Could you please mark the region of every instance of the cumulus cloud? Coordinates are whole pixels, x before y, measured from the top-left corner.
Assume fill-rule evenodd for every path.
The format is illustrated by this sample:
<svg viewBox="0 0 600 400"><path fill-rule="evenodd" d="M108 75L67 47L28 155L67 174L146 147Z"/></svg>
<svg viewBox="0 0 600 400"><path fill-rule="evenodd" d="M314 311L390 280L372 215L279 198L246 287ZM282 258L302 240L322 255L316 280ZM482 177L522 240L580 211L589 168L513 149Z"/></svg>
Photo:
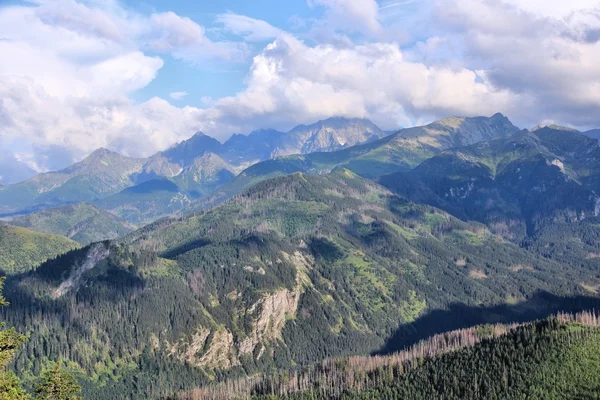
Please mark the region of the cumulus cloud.
<svg viewBox="0 0 600 400"><path fill-rule="evenodd" d="M465 64L484 66L481 75L492 84L513 94L512 101L516 105L514 117L529 124L534 124L540 120L553 120L583 126L600 125L600 68L600 36L594 40L591 33L600 29L600 7L596 1L575 1L569 8L565 2L551 1L544 2L547 8L537 6L539 2L532 0L509 0L505 2L472 0L437 0L436 5L437 21L447 27L457 37L464 49ZM521 107L525 100L527 107Z"/></svg>
<svg viewBox="0 0 600 400"><path fill-rule="evenodd" d="M418 39L407 48L388 31L375 0L310 0L311 6L325 10L323 19L297 36L313 39L306 42L263 21L232 13L218 15L215 22L230 34L241 38L239 42L211 40L208 30L191 19L169 12L144 15L125 10L115 1L80 3L73 0L39 0L32 6L0 7L0 149L18 163L37 170L57 169L79 159L99 147L107 147L132 156L146 156L182 140L201 130L222 140L232 133L267 127L282 129L332 116L368 117L385 129L451 115L489 115L501 111L523 126L549 121L584 127L600 127L600 11L595 1L575 0L569 3L545 0L543 9L536 0L427 0L428 14L402 15L407 26L422 25ZM218 99L207 93L199 100L204 108L178 107L159 97L137 104L132 95L153 81L161 71L164 54L195 66L213 58L225 63L249 62L247 75L238 94ZM381 2L385 12L415 2L408 0ZM170 93L169 98L178 101L188 94L182 91ZM271 41L249 58L257 42ZM329 39L315 40L320 32Z"/></svg>
<svg viewBox="0 0 600 400"><path fill-rule="evenodd" d="M343 49L330 45L309 46L290 35L282 35L255 57L247 81L247 89L235 96L221 99L205 114L213 120L226 121L231 125L249 128L261 124L279 127L283 125L304 122L334 115L352 117L368 117L386 127L410 124L412 118L437 115L462 114L467 110L470 115L488 114L510 108L510 96L508 92L498 90L482 80L475 72L465 69L453 69L441 67L431 67L406 60L398 45L374 43Z"/></svg>
<svg viewBox="0 0 600 400"><path fill-rule="evenodd" d="M207 59L217 59L227 62L236 62L246 56L245 44L211 41L204 34L204 28L189 19L170 13L154 14L147 16L127 12L115 2L91 3L97 7L70 0L40 1L33 6L0 7L0 147L6 154L19 155L28 167L41 171L63 167L101 146L113 148L129 155L146 156L190 135L197 128L192 121L195 110L175 108L163 100L155 99L136 105L129 97L136 91L147 86L157 75L164 63L160 57L146 54L150 49L195 64Z"/></svg>

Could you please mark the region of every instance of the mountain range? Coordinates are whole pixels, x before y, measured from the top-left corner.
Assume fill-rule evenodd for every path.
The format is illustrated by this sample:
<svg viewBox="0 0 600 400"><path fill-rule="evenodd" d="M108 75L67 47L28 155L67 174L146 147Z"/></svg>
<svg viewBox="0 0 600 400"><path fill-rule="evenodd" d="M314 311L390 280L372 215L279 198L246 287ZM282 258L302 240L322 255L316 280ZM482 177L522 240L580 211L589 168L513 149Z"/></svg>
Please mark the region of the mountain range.
<svg viewBox="0 0 600 400"><path fill-rule="evenodd" d="M304 155L292 155L258 163L244 170L229 183L222 185L213 196L201 200L196 207L202 208L222 201L264 179L299 172L314 174L327 173L337 168L346 168L366 178L374 178L396 172L409 170L443 150L456 146L464 146L490 139L508 137L520 131L503 114L496 114L490 118L482 117L471 118L453 117L424 126L406 129L373 142L330 153L317 152Z"/></svg>
<svg viewBox="0 0 600 400"><path fill-rule="evenodd" d="M501 232L508 237L521 239L525 236L532 235L546 223L559 220L576 221L600 215L600 146L598 141L576 131L550 126L506 138L483 142L470 146L445 151L427 160L413 170L381 177L380 182L385 186L410 199L439 207L463 219L480 221L492 226L497 233Z"/></svg>
<svg viewBox="0 0 600 400"><path fill-rule="evenodd" d="M0 188L0 213L7 214L28 212L64 204L79 202L96 202L133 223L142 223L178 211L194 199L209 193L220 185L229 181L243 169L252 164L278 155L321 150L332 151L384 137L385 133L368 120L332 118L307 126L299 126L286 133L269 130L256 131L247 136L234 134L224 145L212 138L199 132L190 138L146 159L129 158L105 149L99 149L80 162L60 171L41 174L25 182ZM163 182L146 183L153 180L170 180L174 185ZM120 193L137 185L142 185L137 188Z"/></svg>
<svg viewBox="0 0 600 400"><path fill-rule="evenodd" d="M354 353L368 353L382 349L399 325L408 327L432 310L442 310L457 302L473 307L512 304L519 314L538 316L555 307L540 298L534 308L518 305L542 290L563 296L583 296L599 284L595 271L581 266L579 258L562 263L510 243L479 224L463 222L441 210L408 201L344 168L323 176L298 173L263 181L213 210L181 218L157 221L116 241L97 243L49 261L30 272L8 279L6 296L12 305L6 321L20 329L31 320L31 307L35 307L35 326L43 324L45 331L32 331L27 346L16 362L25 365L35 362L38 349L46 343L46 356L52 359L64 353L83 373L98 377L85 382L86 398L116 398L120 392L158 397L166 392L208 383L208 378L252 374L278 367L304 366L331 357ZM422 334L456 320L452 318L421 327ZM87 341L88 326L94 326L95 338ZM402 346L402 335L394 340L395 346ZM482 310L481 318L497 318Z"/></svg>
<svg viewBox="0 0 600 400"><path fill-rule="evenodd" d="M600 139L600 129L593 129L595 130L590 130L585 132L585 134L591 137L596 139Z"/></svg>
<svg viewBox="0 0 600 400"><path fill-rule="evenodd" d="M11 305L4 315L8 324L30 335L13 363L16 370L43 370L50 360L66 359L82 385L85 399L164 398L223 381L228 390L251 376L251 382L265 382L260 375L276 373L286 377L329 361L343 367L351 355L386 354L400 350L432 335L480 324L526 322L564 310L575 311L600 305L600 199L600 142L578 131L558 126L543 126L521 131L500 113L491 117L451 118L386 135L363 120L331 119L284 134L274 131L258 131L243 137L235 134L225 145L201 133L147 159L132 159L103 149L62 172L43 174L27 182L0 188L0 198L19 192L23 199L4 206L6 211L4 229L3 263L6 267L5 296ZM412 373L424 384L401 383L407 397L421 389L435 393L429 385L430 364ZM383 394L392 384L383 380L364 396ZM324 383L311 373L304 379L315 387ZM450 373L448 387L465 390ZM469 339L492 328L484 327L471 329ZM287 145L262 142L288 136ZM439 372L456 366L443 360ZM365 361L369 366L382 360L376 357ZM522 374L523 379L535 380L532 374ZM467 348L459 357L472 357ZM531 361L547 367L546 360ZM349 134L358 144L350 146Z"/></svg>

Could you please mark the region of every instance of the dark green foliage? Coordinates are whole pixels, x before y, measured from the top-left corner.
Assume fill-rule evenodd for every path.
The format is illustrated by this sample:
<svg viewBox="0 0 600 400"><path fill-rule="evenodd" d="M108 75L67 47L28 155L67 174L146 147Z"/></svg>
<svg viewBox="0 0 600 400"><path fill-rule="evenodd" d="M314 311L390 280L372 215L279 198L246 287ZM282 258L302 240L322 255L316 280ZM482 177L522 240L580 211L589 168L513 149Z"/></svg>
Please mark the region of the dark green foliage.
<svg viewBox="0 0 600 400"><path fill-rule="evenodd" d="M16 332L15 328L6 328L4 321L0 325L0 399L5 400L25 400L29 398L24 391L19 380L13 372L7 370L7 365L14 356L17 349L25 342L26 337ZM0 277L0 307L5 307L9 304L1 293L5 282L5 277Z"/></svg>
<svg viewBox="0 0 600 400"><path fill-rule="evenodd" d="M519 399L558 399L575 398L600 399L600 331L598 327L583 326L576 324L562 324L554 318L517 328L505 336L486 340L473 346L432 358L423 359L390 368L380 367L370 372L369 380L377 383L370 388L359 390L352 388L340 391L339 399ZM329 399L333 397L320 393L332 393L318 388L314 390L285 397L291 399ZM256 396L257 399L274 399L274 396Z"/></svg>
<svg viewBox="0 0 600 400"><path fill-rule="evenodd" d="M73 375L63 370L59 364L56 364L55 367L44 371L35 389L36 400L80 400L81 387L77 383Z"/></svg>
<svg viewBox="0 0 600 400"><path fill-rule="evenodd" d="M80 379L85 399L118 398L121 392L134 398L155 397L206 384L212 380L314 363L328 357L377 351L387 346L390 336L401 347L453 324L456 318L426 318L437 310L454 310L455 302L471 308L509 303L507 318L519 315L529 318L550 312L552 300L533 300L539 290L566 296L588 293L579 283L593 280L596 272L542 258L494 236L480 224L467 224L431 207L413 204L344 169L325 176L295 174L260 183L219 208L187 217L158 221L117 241L101 244L110 254L98 257L85 272L81 269L93 252L91 247L61 256L40 266L36 271L11 279L6 291L14 306L4 314L11 323L32 336L14 362L17 369L41 373L51 360L66 359L90 377ZM267 322L262 329L256 328L264 302L276 295L278 307L289 307L284 311L268 311L284 322ZM481 308L476 324L498 317L497 311ZM258 341L250 353L242 353L239 346L246 340ZM60 293L59 286L70 279L72 284ZM406 328L412 335L393 336Z"/></svg>

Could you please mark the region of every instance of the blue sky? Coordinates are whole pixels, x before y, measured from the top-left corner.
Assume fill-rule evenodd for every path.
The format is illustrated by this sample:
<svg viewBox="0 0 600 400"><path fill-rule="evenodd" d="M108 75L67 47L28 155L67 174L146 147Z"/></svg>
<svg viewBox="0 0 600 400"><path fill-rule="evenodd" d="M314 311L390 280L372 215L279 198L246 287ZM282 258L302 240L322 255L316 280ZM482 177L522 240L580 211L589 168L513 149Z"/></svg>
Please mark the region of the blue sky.
<svg viewBox="0 0 600 400"><path fill-rule="evenodd" d="M386 130L421 124L452 115L475 116L502 112L524 129L542 123L558 123L582 129L600 127L600 11L597 0L351 0L221 1L41 0L23 1L0 0L0 150L6 155L0 165L0 181L8 182L34 172L60 168L84 157L100 146L133 156L147 156L202 131L224 142L232 133L247 133L260 128L286 129L334 116L368 118Z"/></svg>
<svg viewBox="0 0 600 400"><path fill-rule="evenodd" d="M317 17L321 13L318 9L310 8L305 1L299 0L277 1L270 0L250 1L235 0L217 1L200 1L178 0L169 2L159 1L150 1L146 2L128 1L123 3L128 7L140 10L144 10L149 13L171 11L179 15L184 15L204 26L213 28L213 32L207 31L207 35L215 39L235 39L232 35L222 31L222 25L214 23L220 14L229 12L262 20L276 27L290 27L294 18L308 19ZM170 57L165 57L165 64L156 79L136 94L136 100L143 101L155 96L167 97L170 93L183 91L189 94L179 100L178 104L188 104L200 107L207 107L200 99L204 97L218 98L234 95L243 88L243 80L248 70L249 60L231 65L224 65L216 62L208 63L200 67L182 63ZM256 48L260 49L267 44L268 40L256 43Z"/></svg>

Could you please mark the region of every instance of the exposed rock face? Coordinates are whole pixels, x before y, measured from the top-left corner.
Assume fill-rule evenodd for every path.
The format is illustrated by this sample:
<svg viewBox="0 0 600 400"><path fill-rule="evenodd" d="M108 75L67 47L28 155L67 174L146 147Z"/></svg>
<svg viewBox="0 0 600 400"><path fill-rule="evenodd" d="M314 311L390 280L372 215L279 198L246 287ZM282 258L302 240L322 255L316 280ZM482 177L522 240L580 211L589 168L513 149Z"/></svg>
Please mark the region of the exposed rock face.
<svg viewBox="0 0 600 400"><path fill-rule="evenodd" d="M109 248L102 243L97 243L91 247L83 263L75 267L70 276L56 289L52 295L54 299L60 297L73 287L76 287L79 283L83 274L95 267L97 263L105 259L109 256L110 252Z"/></svg>
<svg viewBox="0 0 600 400"><path fill-rule="evenodd" d="M148 160L148 162L144 165L144 169L140 179L147 179L158 176L163 176L168 178L173 177L179 175L183 171L183 167L177 163L171 161L167 158L161 155L156 155Z"/></svg>
<svg viewBox="0 0 600 400"><path fill-rule="evenodd" d="M233 337L232 333L225 329L220 329L211 333L211 329L200 328L196 333L192 335L191 342L182 347L173 346L172 352L177 353L180 360L184 361L197 366L218 369L228 369L239 364L235 351Z"/></svg>
<svg viewBox="0 0 600 400"><path fill-rule="evenodd" d="M297 313L300 297L304 288L309 282L306 271L310 266L310 257L297 252L293 255L283 254L285 258L295 263L298 270L294 289L283 288L271 293L264 293L258 301L239 311L240 314L251 318L251 328L241 340L236 341L232 332L221 325L212 328L200 327L191 337L188 341L183 341L176 345L171 346L171 353L181 360L200 367L219 369L226 369L240 365L240 357L254 353L259 348L257 358L261 357L267 344L282 339L282 331L288 319L294 317ZM229 293L228 297L236 297L235 293Z"/></svg>
<svg viewBox="0 0 600 400"><path fill-rule="evenodd" d="M281 339L281 332L285 325L288 315L295 315L298 305L300 297L300 285L297 285L294 291L283 289L271 294L266 295L250 307L245 313L249 315L256 315L253 325L253 329L249 336L243 340L238 345L239 353L242 355L252 353L258 344L265 341L271 341Z"/></svg>
<svg viewBox="0 0 600 400"><path fill-rule="evenodd" d="M281 138L281 143L271 156L277 156L293 154L307 154L313 152L329 152L364 143L384 137L385 133L370 121L363 119L330 118L308 126L301 125L291 130Z"/></svg>

